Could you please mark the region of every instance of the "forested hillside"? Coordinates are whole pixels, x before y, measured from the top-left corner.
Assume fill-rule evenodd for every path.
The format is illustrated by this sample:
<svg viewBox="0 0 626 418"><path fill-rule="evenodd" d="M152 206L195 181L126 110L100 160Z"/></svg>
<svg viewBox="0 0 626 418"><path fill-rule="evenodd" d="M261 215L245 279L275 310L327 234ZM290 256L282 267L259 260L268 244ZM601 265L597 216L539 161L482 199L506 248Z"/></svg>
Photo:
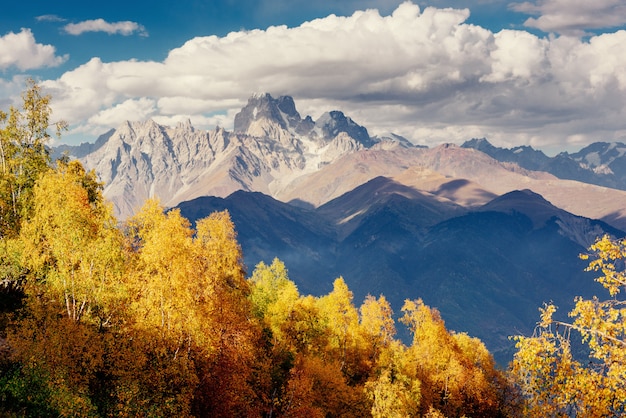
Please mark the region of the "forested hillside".
<svg viewBox="0 0 626 418"><path fill-rule="evenodd" d="M234 226L227 211L215 212L197 222L194 228L177 210L167 211L155 200L148 200L137 214L120 225L102 194L102 184L77 161L50 161L45 145L50 123L49 98L32 82L24 94L24 107L0 114L0 272L2 283L0 334L0 416L139 416L394 417L415 416L446 417L557 416L615 416L624 412L626 379L625 307L618 297L626 282L617 262L626 252L624 244L606 239L597 243L589 267L602 273L601 283L610 291L610 301L577 300L572 324L554 322L552 304L543 308L536 337L518 339L519 351L509 371L499 370L481 341L464 333L449 333L437 310L417 299L404 302L398 325L385 295L374 295L357 302L341 276L328 294L317 297L300 294L281 260L258 264L248 276ZM569 332L581 331L590 349L592 362L578 362L569 353ZM407 327L413 338L408 345L396 338L396 326Z"/></svg>

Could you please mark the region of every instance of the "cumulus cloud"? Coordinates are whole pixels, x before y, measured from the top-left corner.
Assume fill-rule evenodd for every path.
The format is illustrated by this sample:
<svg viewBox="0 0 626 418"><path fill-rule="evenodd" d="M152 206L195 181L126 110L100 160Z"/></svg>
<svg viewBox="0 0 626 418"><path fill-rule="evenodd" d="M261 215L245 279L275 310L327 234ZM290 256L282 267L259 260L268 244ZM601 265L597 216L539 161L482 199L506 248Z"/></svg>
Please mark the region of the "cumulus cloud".
<svg viewBox="0 0 626 418"><path fill-rule="evenodd" d="M94 20L88 20L77 23L71 23L64 26L65 32L72 35L80 35L86 32L104 32L110 34L120 34L124 36L128 36L137 33L142 36L147 36L148 34L145 28L141 25L135 22L129 21L111 22L107 22L103 19L96 19Z"/></svg>
<svg viewBox="0 0 626 418"><path fill-rule="evenodd" d="M216 111L221 109L231 115L241 107L252 92L267 91L274 95L292 95L301 114L319 117L324 110L340 109L374 133L393 131L422 144L462 141L484 135L500 145L541 144L548 146L564 141L612 140L626 134L626 31L610 33L584 40L570 37L539 37L525 31L505 30L497 33L466 23L469 10L425 8L406 2L384 17L376 10L359 11L348 17L331 16L314 20L293 28L278 26L260 30L234 32L222 37L212 36L194 38L170 52L164 61L123 61L106 63L96 58L54 80L44 82L53 95L56 115L90 130L112 128L122 118L149 116L157 120L179 120L182 116L204 124L216 119Z"/></svg>
<svg viewBox="0 0 626 418"><path fill-rule="evenodd" d="M27 70L45 67L54 67L60 65L68 59L68 55L60 56L56 56L56 50L54 46L37 43L33 34L29 29L23 29L18 33L10 32L0 38L0 69L4 70L11 67L15 67L21 70Z"/></svg>
<svg viewBox="0 0 626 418"><path fill-rule="evenodd" d="M89 118L88 122L100 125L116 126L128 120L146 120L156 112L155 101L151 99L143 97L138 99L129 99L110 108L101 111Z"/></svg>
<svg viewBox="0 0 626 418"><path fill-rule="evenodd" d="M525 21L525 26L536 28L546 32L551 32L569 35L584 35L587 30L616 27L626 24L626 3L622 0L535 0L511 4L511 8L516 11L539 16L530 18Z"/></svg>
<svg viewBox="0 0 626 418"><path fill-rule="evenodd" d="M0 109L5 111L12 105L16 105L19 101L22 92L27 82L27 77L20 74L14 76L10 79L4 79L0 78Z"/></svg>

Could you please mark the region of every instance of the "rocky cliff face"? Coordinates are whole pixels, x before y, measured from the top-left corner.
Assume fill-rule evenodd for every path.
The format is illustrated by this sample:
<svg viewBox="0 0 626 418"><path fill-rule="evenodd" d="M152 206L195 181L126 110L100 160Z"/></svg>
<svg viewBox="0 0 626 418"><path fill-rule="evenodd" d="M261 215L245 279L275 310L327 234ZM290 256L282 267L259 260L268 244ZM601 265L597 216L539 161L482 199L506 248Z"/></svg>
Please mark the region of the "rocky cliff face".
<svg viewBox="0 0 626 418"><path fill-rule="evenodd" d="M159 196L166 205L178 195L183 195L201 176L206 175L209 168L219 166L218 158L232 145L230 135L223 130L208 132L195 131L189 123L179 125L174 129L161 126L150 120L145 122L127 122L114 131L100 148L81 158L87 168L96 170L100 178L105 184L104 194L113 202L117 213L122 216L132 213L148 198Z"/></svg>

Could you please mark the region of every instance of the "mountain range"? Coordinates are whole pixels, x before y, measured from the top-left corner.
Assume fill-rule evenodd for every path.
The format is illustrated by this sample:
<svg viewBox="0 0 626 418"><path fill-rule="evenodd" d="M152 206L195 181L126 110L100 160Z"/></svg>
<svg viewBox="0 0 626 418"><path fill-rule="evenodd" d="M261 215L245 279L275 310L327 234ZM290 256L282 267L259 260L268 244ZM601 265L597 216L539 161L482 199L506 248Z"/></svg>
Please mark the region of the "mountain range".
<svg viewBox="0 0 626 418"><path fill-rule="evenodd" d="M562 179L568 179L622 190L626 190L626 144L619 142L597 142L587 146L575 153L562 152L553 157L549 157L540 151L528 146L520 146L509 149L492 146L486 138L468 140L461 147L479 150L501 162L513 162L524 168L531 170L548 172Z"/></svg>
<svg viewBox="0 0 626 418"><path fill-rule="evenodd" d="M95 143L55 149L80 159L88 169L95 169L105 186L104 192L121 220L133 214L148 197L158 196L166 207L178 207L192 222L216 210L227 209L234 220L249 270L259 262L280 258L303 293L321 294L329 292L334 278L342 275L353 291L357 305L368 294L384 294L397 312L405 298L419 298L440 310L449 328L481 338L502 364L510 359L513 347L508 335L532 333L541 303L552 300L566 312L577 295L589 296L602 290L584 270L585 263L577 258L596 238L607 233L620 238L626 228L626 161L622 160L626 145L596 143L575 154L564 153L552 158L527 146L507 150L493 146L486 140L471 140L460 146L445 144L432 148L420 147L397 135L370 136L368 130L338 110L326 112L316 120L309 116L301 117L291 96L253 95L235 117L233 132L220 128L210 131L196 130L189 121L170 128L152 121L128 122L100 137Z"/></svg>

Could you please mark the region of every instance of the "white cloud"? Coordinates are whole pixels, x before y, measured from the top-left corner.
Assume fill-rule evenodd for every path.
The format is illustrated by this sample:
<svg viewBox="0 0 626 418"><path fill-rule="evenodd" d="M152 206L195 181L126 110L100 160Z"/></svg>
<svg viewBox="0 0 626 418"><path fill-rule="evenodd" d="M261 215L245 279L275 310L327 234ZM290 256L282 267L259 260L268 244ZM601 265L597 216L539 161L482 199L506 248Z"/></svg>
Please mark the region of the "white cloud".
<svg viewBox="0 0 626 418"><path fill-rule="evenodd" d="M548 50L549 42L547 39L540 39L533 35L526 32L509 30L503 30L495 35L495 46L491 52L491 72L481 80L491 82L501 82L514 79L523 80L527 80L531 78L536 78L543 75L548 65L546 54Z"/></svg>
<svg viewBox="0 0 626 418"><path fill-rule="evenodd" d="M38 21L49 22L64 22L67 20L66 19L54 14L47 14L45 15L41 15L34 18Z"/></svg>
<svg viewBox="0 0 626 418"><path fill-rule="evenodd" d="M164 97L159 99L157 105L161 114L166 115L174 115L181 114L185 115L219 111L235 107L241 105L241 99L211 100L207 100L182 96L174 96L170 97Z"/></svg>
<svg viewBox="0 0 626 418"><path fill-rule="evenodd" d="M18 33L10 32L0 38L0 69L4 70L11 67L15 67L21 70L27 70L45 67L54 67L60 65L68 59L67 55L61 56L57 56L55 47L51 45L46 45L37 43L32 33L29 29L23 29Z"/></svg>
<svg viewBox="0 0 626 418"><path fill-rule="evenodd" d="M11 80L7 80L0 78L0 109L7 111L9 107L19 105L21 98L21 93L26 85L28 78L20 74L13 76Z"/></svg>
<svg viewBox="0 0 626 418"><path fill-rule="evenodd" d="M586 30L617 27L626 24L626 3L622 0L535 0L518 3L513 3L510 7L516 11L539 16L537 19L533 17L526 20L525 25L529 27L537 28L545 32L553 32L568 35L584 35Z"/></svg>
<svg viewBox="0 0 626 418"><path fill-rule="evenodd" d="M99 58L93 58L88 62L71 71L65 73L56 81L49 80L40 83L53 98L52 104L55 114L60 118L72 123L79 123L86 120L103 109L109 108L123 99L118 93L111 90L107 85L108 80L112 75L110 71L111 64L103 64Z"/></svg>
<svg viewBox="0 0 626 418"><path fill-rule="evenodd" d="M357 13L347 17L332 16L307 22L296 28L281 26L260 30L234 32L224 37L211 36L194 38L170 52L163 62L133 60L105 63L96 58L54 80L43 83L53 94L55 114L90 132L115 127L119 119L148 115L158 121L187 118L207 124L220 108L234 115L252 92L267 91L275 96L286 94L292 95L301 114L319 117L323 110L340 109L374 133L394 131L420 143L459 142L475 136L485 136L502 145L528 143L549 145L566 139L611 140L626 132L626 32L622 31L593 37L587 41L570 37L541 38L524 31L505 30L495 34L483 28L464 23L470 13L466 10L421 8L408 2L402 4L390 16L381 16L375 9Z"/></svg>
<svg viewBox="0 0 626 418"><path fill-rule="evenodd" d="M65 32L72 35L80 35L86 32L104 32L110 34L119 34L127 36L137 33L142 36L148 36L146 29L141 25L135 22L130 21L108 22L102 19L96 19L94 20L88 20L77 23L71 23L64 26Z"/></svg>
<svg viewBox="0 0 626 418"><path fill-rule="evenodd" d="M88 123L92 123L98 125L116 126L128 120L133 121L141 121L150 118L156 111L156 104L154 100L147 98L140 98L138 99L129 99L110 108L101 111L89 118Z"/></svg>

